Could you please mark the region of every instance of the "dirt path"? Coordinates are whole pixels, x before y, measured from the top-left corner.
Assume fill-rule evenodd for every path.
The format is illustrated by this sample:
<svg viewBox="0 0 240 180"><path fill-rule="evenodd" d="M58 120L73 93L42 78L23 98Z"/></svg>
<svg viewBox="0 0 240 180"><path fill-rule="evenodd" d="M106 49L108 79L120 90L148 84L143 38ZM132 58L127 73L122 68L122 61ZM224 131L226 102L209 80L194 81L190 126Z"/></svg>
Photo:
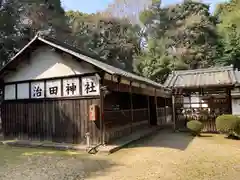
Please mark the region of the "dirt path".
<svg viewBox="0 0 240 180"><path fill-rule="evenodd" d="M144 180L146 179L176 180L234 180L239 179L240 173L240 142L225 139L221 136L194 138L185 134L177 133L167 133L161 132L152 137L138 142L120 151L108 156L98 155L87 155L83 153L64 152L60 152L45 150L41 150L17 148L10 148L0 147L0 153L2 160L0 163L0 179L7 180L56 180L79 180L83 179L92 180Z"/></svg>
<svg viewBox="0 0 240 180"><path fill-rule="evenodd" d="M178 134L160 133L153 137L114 154L108 157L119 165L106 170L94 177L88 179L101 180L109 180L111 179L118 180L130 179L143 180L147 179L176 180L235 180L239 178L240 174L240 142L223 139L222 136L212 137L205 137L192 139L192 137L184 134Z"/></svg>

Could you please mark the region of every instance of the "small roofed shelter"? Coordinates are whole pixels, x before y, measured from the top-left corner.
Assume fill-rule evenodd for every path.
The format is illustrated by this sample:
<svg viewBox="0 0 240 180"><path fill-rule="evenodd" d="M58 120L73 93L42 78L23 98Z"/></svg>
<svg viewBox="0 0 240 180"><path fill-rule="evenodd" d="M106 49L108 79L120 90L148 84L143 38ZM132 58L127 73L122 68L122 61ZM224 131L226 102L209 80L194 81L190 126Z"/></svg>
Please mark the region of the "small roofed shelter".
<svg viewBox="0 0 240 180"><path fill-rule="evenodd" d="M231 92L234 88L237 81L235 72L232 66L221 67L209 68L193 70L187 70L175 71L171 73L165 82L164 85L169 88L173 88L174 113L175 129L181 130L185 130L187 121L195 119L203 122L204 126L203 132L216 132L215 121L216 117L222 114L232 114L232 103Z"/></svg>
<svg viewBox="0 0 240 180"><path fill-rule="evenodd" d="M94 145L111 143L116 139L141 130L168 124L173 124L171 117L171 90L162 85L150 80L109 65L96 58L85 54L78 49L49 37L38 34L21 50L0 70L1 86L3 97L1 105L1 110L2 130L6 139L21 139L60 142L78 144Z"/></svg>
<svg viewBox="0 0 240 180"><path fill-rule="evenodd" d="M236 83L234 89L231 90L232 104L232 114L235 115L240 116L240 71L237 69L235 69L234 72L234 74L236 78Z"/></svg>

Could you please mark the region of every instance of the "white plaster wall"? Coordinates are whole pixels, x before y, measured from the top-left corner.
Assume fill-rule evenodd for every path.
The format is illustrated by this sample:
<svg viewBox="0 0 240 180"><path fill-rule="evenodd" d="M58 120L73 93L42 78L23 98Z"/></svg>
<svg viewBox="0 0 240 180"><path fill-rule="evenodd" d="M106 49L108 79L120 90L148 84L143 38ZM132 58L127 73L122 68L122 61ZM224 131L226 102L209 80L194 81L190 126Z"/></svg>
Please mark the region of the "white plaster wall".
<svg viewBox="0 0 240 180"><path fill-rule="evenodd" d="M5 83L6 82L12 82L28 80L33 80L47 78L66 76L81 74L96 72L93 66L82 61L82 62L77 61L66 55L64 56L52 50L48 47L42 47L33 52L31 56L30 61L22 61L16 71L17 72L12 72L4 78Z"/></svg>
<svg viewBox="0 0 240 180"><path fill-rule="evenodd" d="M4 98L5 100L9 100L16 99L15 92L15 85L13 84L9 85L6 85L4 89Z"/></svg>
<svg viewBox="0 0 240 180"><path fill-rule="evenodd" d="M17 84L17 99L28 99L29 97L29 83L20 83L22 84Z"/></svg>
<svg viewBox="0 0 240 180"><path fill-rule="evenodd" d="M232 114L235 115L240 115L240 98L236 99L232 99Z"/></svg>

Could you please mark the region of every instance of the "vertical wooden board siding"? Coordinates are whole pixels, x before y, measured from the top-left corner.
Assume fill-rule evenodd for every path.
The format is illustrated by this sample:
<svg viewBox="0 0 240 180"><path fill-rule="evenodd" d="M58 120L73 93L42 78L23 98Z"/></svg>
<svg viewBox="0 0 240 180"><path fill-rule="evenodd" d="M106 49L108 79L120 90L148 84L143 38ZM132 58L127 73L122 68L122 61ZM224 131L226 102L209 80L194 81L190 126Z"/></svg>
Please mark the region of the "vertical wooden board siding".
<svg viewBox="0 0 240 180"><path fill-rule="evenodd" d="M23 109L21 104L19 103L16 104L17 113L15 114L17 114L16 118L18 122L17 122L16 126L17 124L17 133L20 138L21 138L23 134L22 131L23 133L22 119Z"/></svg>
<svg viewBox="0 0 240 180"><path fill-rule="evenodd" d="M17 105L16 104L12 104L13 108L13 112L16 112L16 113L12 113L12 116L11 123L14 134L15 137L19 137L17 135L17 122L16 124L17 120L16 117L17 117ZM15 120L15 124L14 122Z"/></svg>
<svg viewBox="0 0 240 180"><path fill-rule="evenodd" d="M10 118L11 120L11 113L9 113L10 109L10 107L9 109L10 104L7 104L5 105L6 109L6 114L7 112L6 118L6 122L5 120L6 124L6 132L8 135L12 135L9 133L13 133L10 131L11 127L11 123Z"/></svg>
<svg viewBox="0 0 240 180"><path fill-rule="evenodd" d="M72 118L72 143L75 143L76 141L76 133L77 125L76 118L77 120L76 115L77 113L75 107L75 101L74 101L70 104L72 104L72 110L71 108Z"/></svg>
<svg viewBox="0 0 240 180"><path fill-rule="evenodd" d="M52 107L51 109L52 103L52 101L46 101L45 103L45 107L44 112L45 110L44 117L46 123L46 127L47 135L46 133L47 139L48 140L52 140L51 134L53 133L52 128L53 127L52 122L51 113Z"/></svg>
<svg viewBox="0 0 240 180"><path fill-rule="evenodd" d="M92 128L93 134L95 138L94 139L94 144L96 144L100 142L100 135L101 135L100 131L97 130L99 129L94 127L101 127L99 126L100 122L100 120L99 118L96 122L91 122L92 126ZM100 100L95 99L91 100L94 101L91 103L96 104L100 104ZM100 115L99 113L99 117L100 119L101 113L99 110Z"/></svg>
<svg viewBox="0 0 240 180"><path fill-rule="evenodd" d="M78 134L79 140L78 138L79 143L83 141L82 136L83 138L83 125L84 125L82 120L81 117L82 113L80 112L82 111L81 106L82 108L81 103L81 101L78 101L77 105L79 110L78 120L79 126L79 130Z"/></svg>
<svg viewBox="0 0 240 180"><path fill-rule="evenodd" d="M89 121L89 107L92 103L92 100L88 100L90 101L85 101L86 105L86 109L85 116L87 124L87 132L92 132L91 134L90 134L92 138L91 137L92 144L94 140L94 134L93 136L94 132L95 131L92 131L92 125L91 127L92 124L91 123L93 122Z"/></svg>
<svg viewBox="0 0 240 180"><path fill-rule="evenodd" d="M15 117L12 117L13 113L10 112L10 107L9 109L10 105L9 103L8 105L8 109L9 107L8 112L9 110L8 114L10 114L9 117L7 124L8 122L8 130L11 134L13 136L14 131L12 131L13 127L12 129L12 124L11 120Z"/></svg>
<svg viewBox="0 0 240 180"><path fill-rule="evenodd" d="M31 115L32 129L32 137L33 139L36 134L36 115L37 117L36 106L34 102L32 105L32 109L31 113L32 117Z"/></svg>
<svg viewBox="0 0 240 180"><path fill-rule="evenodd" d="M65 142L66 140L66 132L67 128L64 124L65 120L64 114L66 110L64 110L64 104L62 100L60 101L59 102L59 107L58 105L59 111L58 110L59 116L60 123L59 121L60 125L59 128L60 138L60 142Z"/></svg>
<svg viewBox="0 0 240 180"><path fill-rule="evenodd" d="M46 112L47 116L48 126L49 131L48 136L49 140L50 140L54 139L52 137L53 132L54 134L53 128L54 130L54 125L53 118L54 120L53 114L54 110L53 112L54 101L48 101L47 104L48 105L46 111L47 109L47 114Z"/></svg>
<svg viewBox="0 0 240 180"><path fill-rule="evenodd" d="M52 100L38 101L40 100L32 101L9 101L3 102L1 110L3 128L6 136L12 135L16 137L24 138L27 133L29 140L51 140L59 142L78 143L85 143L85 135L88 131L91 135L92 143L96 144L99 143L100 135L100 130L97 124L100 122L95 122L89 121L88 116L89 106L92 104L100 104L100 99L72 99L70 100Z"/></svg>
<svg viewBox="0 0 240 180"><path fill-rule="evenodd" d="M83 132L82 136L84 137L86 135L84 134L88 132L88 127L87 126L88 120L87 122L85 117L87 112L86 112L88 107L87 106L87 105L83 99L80 103L81 105L81 122L83 123L83 127L82 132Z"/></svg>
<svg viewBox="0 0 240 180"><path fill-rule="evenodd" d="M44 108L43 118L45 126L44 125L45 129L44 134L45 135L45 139L47 139L48 141L49 137L49 134L51 131L49 127L49 121L50 123L48 116L48 110L49 106L48 102L45 101L44 104L43 110Z"/></svg>
<svg viewBox="0 0 240 180"><path fill-rule="evenodd" d="M6 121L3 121L3 119L7 120L6 113L7 115L6 108L6 104L2 103L1 107L1 111L2 125L2 131L5 136L7 126L6 125Z"/></svg>
<svg viewBox="0 0 240 180"><path fill-rule="evenodd" d="M94 123L97 123L93 121L89 121L89 107L88 109L87 114L88 112L87 117L87 119L89 123L89 129L92 133L92 138L93 136L92 141L93 142L91 143L96 144L98 140L97 138L98 136L97 135L94 127L97 125ZM90 104L88 106L92 104L96 104L95 100L93 100L89 101Z"/></svg>
<svg viewBox="0 0 240 180"><path fill-rule="evenodd" d="M95 133L96 133L95 137L97 137L96 141L97 141L98 144L101 140L100 135L101 137L101 134L99 130L97 129L99 128L95 128ZM98 121L94 123L94 125L100 128L100 119ZM100 102L101 104L100 99L95 99L94 102L96 104L100 104ZM100 112L99 117L100 118L100 116L102 116L101 110L99 108L99 114Z"/></svg>
<svg viewBox="0 0 240 180"><path fill-rule="evenodd" d="M33 138L38 139L40 139L40 134L39 132L41 131L40 127L41 129L39 122L40 117L41 119L40 112L41 114L40 110L39 105L38 103L34 103L34 108L35 106L34 111L34 121L35 127L34 125L35 129L34 131L35 133L35 137Z"/></svg>
<svg viewBox="0 0 240 180"><path fill-rule="evenodd" d="M31 108L30 103L27 103L27 109L26 114L27 112L27 116L26 119L27 117L26 121L28 121L27 131L28 133L28 139L30 140L31 139L30 135L31 137L31 125L32 127L31 116L32 116L31 113Z"/></svg>
<svg viewBox="0 0 240 180"><path fill-rule="evenodd" d="M59 108L59 101L54 101L53 104L53 112L54 120L53 118L54 124L54 128L53 126L54 130L53 137L54 141L58 141L58 138L60 138L59 127L60 129L60 123Z"/></svg>
<svg viewBox="0 0 240 180"><path fill-rule="evenodd" d="M74 101L73 104L73 110L74 118L73 116L74 120L75 127L74 132L74 143L78 143L79 141L78 136L79 138L79 124L80 120L79 117L79 113L80 113L78 105L79 101Z"/></svg>
<svg viewBox="0 0 240 180"><path fill-rule="evenodd" d="M76 128L75 119L74 115L75 117L74 101L70 100L68 101L67 102L67 108L69 108L69 112L68 116L69 116L67 119L68 123L69 131L66 131L70 134L68 134L69 142L72 141L73 144L75 142L73 141L75 136L75 132L74 134Z"/></svg>
<svg viewBox="0 0 240 180"><path fill-rule="evenodd" d="M81 119L80 123L81 121L81 126L79 127L81 127L80 131L81 137L84 137L84 132L85 122L83 121L84 117L83 119L83 113L81 112L84 112L83 105L82 101L79 102L80 114L80 121Z"/></svg>
<svg viewBox="0 0 240 180"><path fill-rule="evenodd" d="M76 120L75 120L77 124L76 135L76 142L77 144L81 142L82 141L81 130L81 112L80 105L80 101L78 100L79 101L75 101L75 108L76 116Z"/></svg>
<svg viewBox="0 0 240 180"><path fill-rule="evenodd" d="M10 130L9 132L10 128L10 121L11 117L10 114L12 113L9 113L10 108L9 110L8 106L11 104L5 104L4 108L6 108L5 112L6 114L5 118L6 116L6 121L4 121L4 119L1 121L5 122L6 130L6 134L9 135L10 135Z"/></svg>

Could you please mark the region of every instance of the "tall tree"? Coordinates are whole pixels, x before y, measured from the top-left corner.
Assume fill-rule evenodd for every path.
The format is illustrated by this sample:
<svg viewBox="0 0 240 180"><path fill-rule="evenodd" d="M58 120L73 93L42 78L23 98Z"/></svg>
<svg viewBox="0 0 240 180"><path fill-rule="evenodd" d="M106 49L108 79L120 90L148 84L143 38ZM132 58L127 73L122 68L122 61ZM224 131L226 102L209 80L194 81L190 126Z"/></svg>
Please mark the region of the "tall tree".
<svg viewBox="0 0 240 180"><path fill-rule="evenodd" d="M77 12L66 12L70 19L74 19L74 21L70 20L72 22L73 32L76 38L75 45L80 48L91 53L100 57L105 62L112 65L129 71L133 71L133 55L139 51L140 47L139 42L140 44L139 33L138 35L139 29L138 25L134 26L126 19L114 18L103 15L99 13L97 14L91 14L89 15Z"/></svg>
<svg viewBox="0 0 240 180"><path fill-rule="evenodd" d="M217 59L217 63L225 65L228 65L233 64L235 67L240 68L240 1L238 0L229 0L231 1L225 3L219 4L217 8L216 7L215 15L218 19L219 21L218 28L218 32L220 36L219 43L219 47L221 54L221 56Z"/></svg>
<svg viewBox="0 0 240 180"><path fill-rule="evenodd" d="M63 37L63 36L67 31L69 34L70 30L67 24L67 18L65 17L65 13L62 7L61 6L61 1L59 0L44 0L46 1L38 0L33 0L29 1L21 0L19 2L21 5L22 9L21 16L25 21L24 25L34 34L38 31L41 30L47 30L54 36Z"/></svg>
<svg viewBox="0 0 240 180"><path fill-rule="evenodd" d="M14 54L16 49L18 48L19 34L21 31L21 29L19 25L20 21L19 22L20 18L18 11L18 4L16 0L12 0L7 3L5 2L7 1L1 1L0 16L0 60L1 65L5 65L3 64L6 63L7 59Z"/></svg>
<svg viewBox="0 0 240 180"><path fill-rule="evenodd" d="M159 51L154 49L162 49L158 57L168 57L168 62L166 68L175 69L183 68L192 69L213 66L214 64L217 53L217 41L216 22L214 17L209 12L209 6L203 3L196 2L189 0L185 0L182 4L178 4L166 7L161 7L161 2L154 0L151 7L145 11L142 12L140 16L141 21L145 24L147 36L146 37L149 47L149 42L154 42L154 46L148 51L149 57L156 56ZM155 60L161 65L162 58L159 58Z"/></svg>
<svg viewBox="0 0 240 180"><path fill-rule="evenodd" d="M61 6L60 0L44 0L46 1L38 0L32 0L28 1L22 0L6 0L2 2L2 6L0 10L0 20L1 22L0 27L1 35L0 33L1 39L0 45L2 46L0 53L1 60L5 62L14 54L21 48L35 35L37 31L43 30L48 31L50 36L61 38L63 40L67 39L68 35L71 31L68 27L64 11Z"/></svg>

